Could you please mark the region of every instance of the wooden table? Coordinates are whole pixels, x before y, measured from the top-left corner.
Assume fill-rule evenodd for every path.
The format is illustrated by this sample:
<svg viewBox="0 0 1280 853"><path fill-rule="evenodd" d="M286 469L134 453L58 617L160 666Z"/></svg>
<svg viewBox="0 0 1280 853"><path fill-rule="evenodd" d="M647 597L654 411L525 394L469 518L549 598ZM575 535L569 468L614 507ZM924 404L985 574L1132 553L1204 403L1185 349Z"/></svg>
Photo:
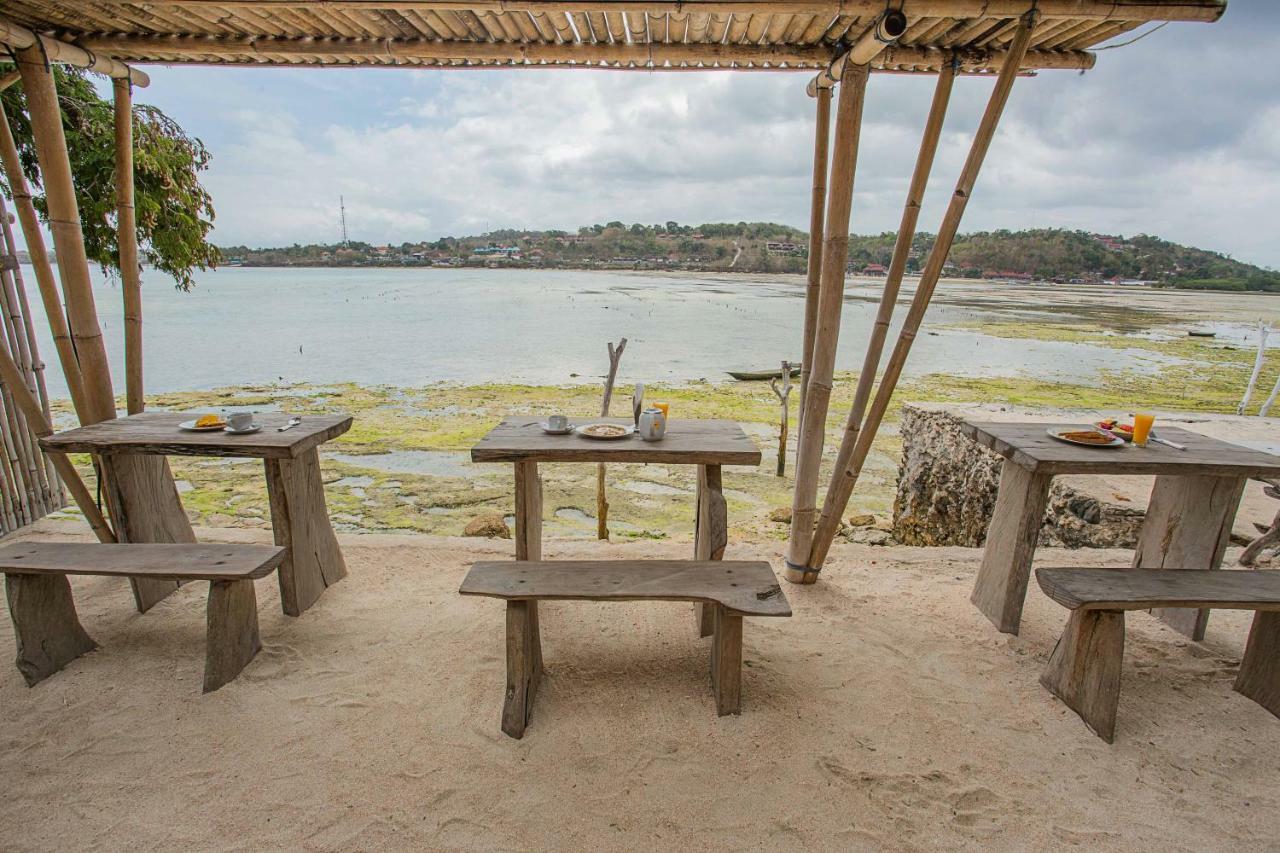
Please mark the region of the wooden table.
<svg viewBox="0 0 1280 853"><path fill-rule="evenodd" d="M277 431L290 417L284 413L260 413L254 418L263 428L254 434L234 435L223 432L193 432L180 430L177 424L195 417L188 413L148 412L65 431L39 440L42 449L64 453L92 453L110 461L115 469L140 455L168 455L261 458L264 462L275 543L288 549L279 570L282 610L295 617L310 607L326 588L346 576L346 567L327 513L318 459L319 445L348 431L353 419L345 415L304 415L300 424L284 432ZM120 507L110 476L105 479L108 499L114 507ZM172 581L143 580L138 583L169 585L159 597L177 587ZM153 483L154 489L173 488L166 481ZM116 524L117 534L128 526Z"/></svg>
<svg viewBox="0 0 1280 853"><path fill-rule="evenodd" d="M988 532L982 562L971 600L1003 632L1017 634L1036 544L1054 474L1155 475L1155 481L1133 560L1133 567L1157 569L1219 569L1245 483L1249 478L1280 475L1280 456L1242 447L1175 427L1155 425L1158 436L1188 447L1184 452L1152 442L1147 447L1095 448L1069 444L1049 437L1046 430L1068 424L964 421L960 427L966 435L1005 458L995 508ZM1203 638L1209 610L1168 609L1153 611L1173 627L1196 641Z"/></svg>
<svg viewBox="0 0 1280 853"><path fill-rule="evenodd" d="M544 434L536 417L507 417L472 448L472 462L513 462L515 471L515 548L517 560L541 560L542 488L537 466L541 462L697 464L698 468L696 508L695 560L721 560L727 544L727 509L723 492L721 466L726 465L759 466L762 453L735 422L724 420L671 419L663 441L646 442L635 436L618 440L593 440L574 434L560 436ZM710 634L710 608L700 608L700 629L705 637ZM589 422L634 423L631 418L592 418Z"/></svg>

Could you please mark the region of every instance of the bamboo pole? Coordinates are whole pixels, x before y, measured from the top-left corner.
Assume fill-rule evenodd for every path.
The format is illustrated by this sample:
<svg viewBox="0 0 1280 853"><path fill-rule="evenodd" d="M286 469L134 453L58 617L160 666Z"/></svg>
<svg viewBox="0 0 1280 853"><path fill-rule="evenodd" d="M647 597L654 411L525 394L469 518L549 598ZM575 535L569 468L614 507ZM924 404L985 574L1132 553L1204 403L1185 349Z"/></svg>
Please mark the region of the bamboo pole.
<svg viewBox="0 0 1280 853"><path fill-rule="evenodd" d="M70 329L82 375L86 415L91 423L115 418L116 412L108 361L91 289L91 281L58 100L52 75L38 46L16 51L17 64L22 76L37 154L43 179L50 229L53 235Z"/></svg>
<svg viewBox="0 0 1280 853"><path fill-rule="evenodd" d="M99 510L91 494L68 457L64 454L50 452L46 454L99 540L105 543L117 541L113 531ZM0 350L0 379L10 391L36 436L43 437L53 434L52 425L42 412L40 404L27 390L22 382L21 371L8 353Z"/></svg>
<svg viewBox="0 0 1280 853"><path fill-rule="evenodd" d="M124 318L127 410L130 415L140 413L145 409L143 370L142 302L134 195L132 96L129 80L117 79L113 81L115 134L115 177L117 201L117 235L124 307Z"/></svg>
<svg viewBox="0 0 1280 853"><path fill-rule="evenodd" d="M612 394L620 359L628 341L624 336L616 346L611 342L607 343L609 362L609 369L604 386L601 411L601 417L608 417ZM606 491L606 469L604 463L599 463L597 469L597 534L599 540L609 540L608 522L609 507Z"/></svg>
<svg viewBox="0 0 1280 853"><path fill-rule="evenodd" d="M1261 407L1258 414L1261 418L1268 416L1270 410L1280 395L1280 376L1278 376L1273 388Z"/></svg>
<svg viewBox="0 0 1280 853"><path fill-rule="evenodd" d="M20 80L20 74L15 70L2 73L0 76L0 91L7 89Z"/></svg>
<svg viewBox="0 0 1280 853"><path fill-rule="evenodd" d="M146 87L149 83L149 76L144 72L131 68L122 62L105 55L100 55L70 43L38 34L7 19L0 18L0 43L15 49L37 48L49 62L84 68L115 78L131 79L137 86Z"/></svg>
<svg viewBox="0 0 1280 853"><path fill-rule="evenodd" d="M916 231L918 220L944 123L955 78L955 65L939 74L913 174L899 225L893 254L862 366L834 469L836 473L845 470L852 456L878 369ZM816 539L820 543L828 530L834 523L836 530L848 498L840 494L841 477L833 477L828 489L818 524ZM810 561L805 565L821 565Z"/></svg>
<svg viewBox="0 0 1280 853"><path fill-rule="evenodd" d="M886 0L324 0L325 9L429 10L556 13L613 12L634 12L705 15L714 13L725 14L872 16L886 9ZM1046 18L1083 18L1103 20L1165 20L1211 22L1218 20L1227 7L1225 0L1031 0L905 0L892 4L914 17L993 18L1017 18L1033 6ZM295 8L313 10L318 4L313 0L165 0L164 7L171 9L207 9L214 13L230 9L274 10ZM98 5L108 9L136 5L130 0L99 0Z"/></svg>
<svg viewBox="0 0 1280 853"><path fill-rule="evenodd" d="M811 202L810 233L804 323L801 357L801 374L799 386L798 418L797 433L802 432L807 386L811 371L813 342L816 330L821 269L828 168L829 160L831 88L824 88L818 94L815 127L815 140Z"/></svg>
<svg viewBox="0 0 1280 853"><path fill-rule="evenodd" d="M13 403L9 389L4 389L4 396L8 424L20 469L22 485L32 520L44 515L47 511L45 499L49 484L42 481L43 466L30 429ZM3 344L19 366L25 387L32 391L35 385L31 373L29 349L23 335L22 319L17 309L17 300L12 269L5 269L0 275L0 324L3 328ZM7 219L7 213L0 203L0 217Z"/></svg>
<svg viewBox="0 0 1280 853"><path fill-rule="evenodd" d="M41 360L32 317L20 266L14 262L12 268L13 292L6 295L10 302L15 324L21 326L19 338L24 373L27 377L29 390L36 395L46 419L52 420L44 374L45 366ZM65 502L56 474L49 461L45 458L41 463L40 480L46 492L45 503L49 510L63 506ZM13 234L11 219L2 197L0 197L0 224L2 228L6 252L16 259L16 242Z"/></svg>
<svg viewBox="0 0 1280 853"><path fill-rule="evenodd" d="M0 110L0 164L5 172L36 278L38 288L73 406L81 423L90 423L80 367L67 324L52 265L49 258L30 190L21 165L15 141L6 115Z"/></svg>
<svg viewBox="0 0 1280 853"><path fill-rule="evenodd" d="M925 267L904 324L848 463L833 474L839 483L833 483L830 510L814 539L809 559L814 577L824 561L838 527L839 517L852 492L885 413L946 261L963 215L1017 75L1021 54L1027 50L1038 17L1034 11L1022 16L1009 50L1006 65L1001 71L974 137L969 153Z"/></svg>
<svg viewBox="0 0 1280 853"><path fill-rule="evenodd" d="M787 574L803 571L813 533L816 495L842 308L849 238L849 227L861 123L870 67L863 65L845 70L846 77L840 87L825 225L817 322L812 353L808 354L811 372L807 388L802 427L798 440Z"/></svg>

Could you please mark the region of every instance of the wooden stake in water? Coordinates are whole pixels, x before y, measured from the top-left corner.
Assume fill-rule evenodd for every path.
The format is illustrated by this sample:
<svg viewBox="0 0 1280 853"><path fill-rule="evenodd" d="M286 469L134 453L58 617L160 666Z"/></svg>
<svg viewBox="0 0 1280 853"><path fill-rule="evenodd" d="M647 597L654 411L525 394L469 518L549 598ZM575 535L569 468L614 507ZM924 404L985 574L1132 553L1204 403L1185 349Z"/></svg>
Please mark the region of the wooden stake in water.
<svg viewBox="0 0 1280 853"><path fill-rule="evenodd" d="M1237 408L1237 415L1244 415L1253 393L1264 362L1266 342L1271 330L1271 325L1260 320L1258 326L1260 336L1257 354L1251 375L1243 397ZM1272 402L1269 400L1267 406Z"/></svg>
<svg viewBox="0 0 1280 853"><path fill-rule="evenodd" d="M779 448L777 461L776 476L783 477L785 473L785 463L789 421L789 409L788 400L792 389L791 378L791 363L784 360L781 364L781 388L777 378L770 379L770 385L781 404Z"/></svg>
<svg viewBox="0 0 1280 853"><path fill-rule="evenodd" d="M608 417L612 393L619 362L628 340L624 336L616 346L611 342L607 343L608 353L610 365L605 384L601 412L602 417ZM607 521L609 505L607 501L605 485L605 464L599 463L597 470L597 534L599 540L607 540L609 536Z"/></svg>

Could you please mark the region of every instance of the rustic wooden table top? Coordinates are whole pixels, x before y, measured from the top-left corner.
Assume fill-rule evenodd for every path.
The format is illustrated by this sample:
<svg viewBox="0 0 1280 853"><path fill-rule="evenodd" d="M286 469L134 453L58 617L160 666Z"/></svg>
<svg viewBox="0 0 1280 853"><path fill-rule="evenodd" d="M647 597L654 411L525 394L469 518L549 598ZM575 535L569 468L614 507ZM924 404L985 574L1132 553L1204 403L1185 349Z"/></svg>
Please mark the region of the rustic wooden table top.
<svg viewBox="0 0 1280 853"><path fill-rule="evenodd" d="M669 421L664 440L647 443L635 435L616 440L589 439L576 434L548 435L540 427L541 419L535 416L507 417L472 448L472 462L647 462L676 464L759 465L761 452L736 422L725 420L673 419ZM632 425L632 418L593 418L574 418L578 424L603 422Z"/></svg>
<svg viewBox="0 0 1280 853"><path fill-rule="evenodd" d="M1029 470L1052 474L1145 474L1234 476L1243 477L1274 476L1280 474L1280 456L1236 445L1176 427L1155 425L1154 432L1162 438L1187 446L1185 452L1153 442L1143 449L1130 444L1114 448L1073 445L1050 437L1046 431L1051 428L1089 428L1088 424L1065 424L963 421L961 427L966 435L1016 464Z"/></svg>
<svg viewBox="0 0 1280 853"><path fill-rule="evenodd" d="M353 417L345 415L302 415L301 423L281 433L277 428L286 424L290 415L278 411L255 414L255 422L263 425L261 430L251 434L235 435L220 431L194 432L179 429L178 424L198 416L192 413L147 412L66 431L40 439L40 445L47 450L65 453L96 453L127 452L147 454L291 459L350 430Z"/></svg>

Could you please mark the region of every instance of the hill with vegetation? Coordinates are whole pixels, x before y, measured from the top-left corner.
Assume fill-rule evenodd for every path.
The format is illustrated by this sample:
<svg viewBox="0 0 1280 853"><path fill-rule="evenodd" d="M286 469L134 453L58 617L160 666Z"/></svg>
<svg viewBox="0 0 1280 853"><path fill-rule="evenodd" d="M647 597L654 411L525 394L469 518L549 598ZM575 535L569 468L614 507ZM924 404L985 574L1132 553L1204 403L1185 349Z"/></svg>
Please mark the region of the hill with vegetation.
<svg viewBox="0 0 1280 853"><path fill-rule="evenodd" d="M461 266L730 271L756 273L803 273L808 263L807 233L787 226L770 223L709 223L693 226L672 221L657 225L610 223L579 228L576 232L504 229L470 237L445 237L432 241L376 246L368 243L318 244L262 249L234 245L220 250L231 264L252 266ZM1059 229L1036 229L1019 231L1001 230L960 235L952 247L944 274L957 277L1085 283L1129 281L1169 287L1239 291L1280 292L1280 273L1236 260L1221 253L1181 245L1147 235L1128 237ZM895 237L893 231L874 235L850 235L849 271L879 276L890 263ZM917 272L926 261L936 236L922 232L915 237L907 264L907 274Z"/></svg>

